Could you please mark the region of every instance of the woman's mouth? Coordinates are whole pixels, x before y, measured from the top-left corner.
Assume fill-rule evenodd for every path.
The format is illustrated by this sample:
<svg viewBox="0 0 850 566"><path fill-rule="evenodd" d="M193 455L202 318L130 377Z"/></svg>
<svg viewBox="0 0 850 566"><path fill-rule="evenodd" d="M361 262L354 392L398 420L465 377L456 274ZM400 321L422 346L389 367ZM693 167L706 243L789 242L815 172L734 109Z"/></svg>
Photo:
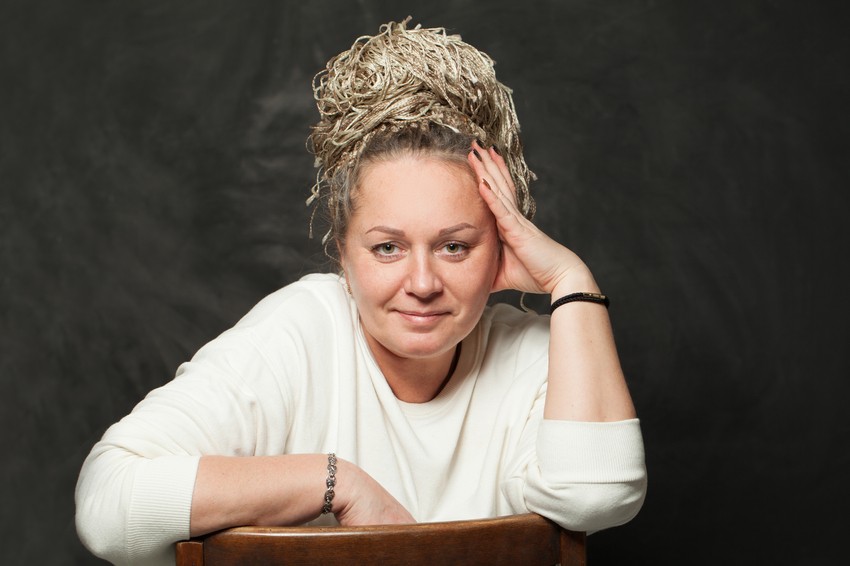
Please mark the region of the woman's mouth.
<svg viewBox="0 0 850 566"><path fill-rule="evenodd" d="M425 326L433 324L437 322L449 313L442 311L406 311L398 310L397 312L403 319L412 324Z"/></svg>

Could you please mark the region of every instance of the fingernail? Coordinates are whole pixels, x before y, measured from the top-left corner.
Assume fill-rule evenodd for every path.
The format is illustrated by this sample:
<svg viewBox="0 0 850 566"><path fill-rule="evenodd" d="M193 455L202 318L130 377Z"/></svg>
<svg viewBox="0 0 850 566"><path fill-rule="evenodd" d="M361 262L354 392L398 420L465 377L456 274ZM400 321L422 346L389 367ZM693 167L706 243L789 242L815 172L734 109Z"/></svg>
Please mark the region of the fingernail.
<svg viewBox="0 0 850 566"><path fill-rule="evenodd" d="M480 139L476 138L475 142L479 147L483 148L485 147L483 143Z"/></svg>
<svg viewBox="0 0 850 566"><path fill-rule="evenodd" d="M501 156L501 153L498 148L495 145L491 148L496 154Z"/></svg>
<svg viewBox="0 0 850 566"><path fill-rule="evenodd" d="M481 160L481 156L480 155L476 149L472 149L472 153L476 156L477 159Z"/></svg>

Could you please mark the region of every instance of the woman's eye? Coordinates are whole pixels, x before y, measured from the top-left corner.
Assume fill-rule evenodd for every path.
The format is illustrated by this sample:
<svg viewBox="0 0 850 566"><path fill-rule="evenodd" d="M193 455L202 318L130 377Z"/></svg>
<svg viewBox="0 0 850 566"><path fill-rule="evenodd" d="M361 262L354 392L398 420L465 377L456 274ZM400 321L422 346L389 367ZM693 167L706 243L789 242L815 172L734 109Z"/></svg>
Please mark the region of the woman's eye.
<svg viewBox="0 0 850 566"><path fill-rule="evenodd" d="M467 251L468 247L464 244L457 242L449 242L442 247L445 253L449 255L458 255L462 254Z"/></svg>
<svg viewBox="0 0 850 566"><path fill-rule="evenodd" d="M379 244L373 248L374 252L380 255L392 255L398 252L399 249L398 246L390 242L389 242Z"/></svg>

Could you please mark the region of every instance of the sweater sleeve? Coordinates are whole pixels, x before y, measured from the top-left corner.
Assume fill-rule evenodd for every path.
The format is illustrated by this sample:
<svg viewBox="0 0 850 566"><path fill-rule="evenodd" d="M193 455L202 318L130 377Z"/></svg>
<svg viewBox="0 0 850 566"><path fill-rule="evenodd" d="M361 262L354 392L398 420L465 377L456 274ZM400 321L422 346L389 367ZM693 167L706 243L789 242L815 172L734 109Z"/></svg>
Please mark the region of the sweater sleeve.
<svg viewBox="0 0 850 566"><path fill-rule="evenodd" d="M571 530L592 532L626 523L638 513L644 500L647 482L642 438L638 419L617 422L583 422L548 420L537 421L539 426L532 425L526 433L527 441L520 449L520 462L502 485L502 492L515 512L536 512Z"/></svg>
<svg viewBox="0 0 850 566"><path fill-rule="evenodd" d="M259 456L284 454L287 450L315 449L327 433L326 398L321 395L335 381L338 370L335 353L343 350L351 331L348 298L336 275L312 275L264 298L238 324L201 348L190 362L181 365L174 380L148 394L127 416L109 428L83 463L76 490L76 523L81 542L95 554L117 564L149 565L174 563L173 543L189 537L192 500L201 455ZM299 437L302 444L291 445Z"/></svg>
<svg viewBox="0 0 850 566"><path fill-rule="evenodd" d="M173 564L173 543L189 537L191 506L197 467L201 454L251 455L263 441L264 430L285 431L285 396L264 359L244 332L225 335L204 347L191 362L182 365L173 381L153 391L127 416L109 428L84 462L75 493L77 506L76 523L81 542L93 553L116 564ZM243 375L252 375L250 384L243 379Z"/></svg>
<svg viewBox="0 0 850 566"><path fill-rule="evenodd" d="M582 422L547 420L541 421L536 440L536 461L531 462L527 469L523 496L528 509L553 519L565 528L590 532L623 524L633 518L641 508L646 493L646 474L643 443L638 419L615 422Z"/></svg>

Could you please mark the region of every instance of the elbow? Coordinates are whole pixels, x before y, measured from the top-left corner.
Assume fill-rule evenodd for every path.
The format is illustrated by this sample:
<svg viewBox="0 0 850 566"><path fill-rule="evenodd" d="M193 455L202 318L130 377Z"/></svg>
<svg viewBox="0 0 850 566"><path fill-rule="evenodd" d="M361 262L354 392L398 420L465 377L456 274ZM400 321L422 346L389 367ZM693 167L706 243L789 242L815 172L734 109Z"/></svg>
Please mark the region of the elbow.
<svg viewBox="0 0 850 566"><path fill-rule="evenodd" d="M174 542L188 537L193 488L199 457L169 456L146 459L120 451L106 451L100 455L93 453L83 466L76 489L76 528L81 542L93 554L114 563L155 563L172 554Z"/></svg>
<svg viewBox="0 0 850 566"><path fill-rule="evenodd" d="M114 563L124 563L127 558L124 553L124 545L120 543L125 539L122 521L115 520L114 512L106 512L104 503L95 501L90 497L80 497L78 493L75 520L77 534L84 547L96 556Z"/></svg>
<svg viewBox="0 0 850 566"><path fill-rule="evenodd" d="M129 466L114 466L106 465L108 458L102 454L98 456L93 452L85 462L78 479L75 492L75 524L78 537L84 546L94 555L114 563L127 563L125 540L127 523L126 516L128 484L132 472Z"/></svg>
<svg viewBox="0 0 850 566"><path fill-rule="evenodd" d="M636 516L642 507L646 493L646 476L631 481L612 483L593 483L575 484L529 490L526 494L526 501L528 509L547 517L566 529L576 531L593 532L625 524Z"/></svg>
<svg viewBox="0 0 850 566"><path fill-rule="evenodd" d="M636 516L641 508L646 494L647 476L642 439L637 419L612 423L585 423L554 421L544 421L539 432L537 454L541 456L538 466L530 465L527 469L527 484L525 495L529 507L571 530L591 532L624 524Z"/></svg>
<svg viewBox="0 0 850 566"><path fill-rule="evenodd" d="M574 530L593 532L622 525L633 519L641 509L645 499L646 489L645 479L638 482L631 482L612 485L610 484L590 486L585 486L579 496L573 498L567 502L569 509L563 509L571 518L570 525L565 527Z"/></svg>

